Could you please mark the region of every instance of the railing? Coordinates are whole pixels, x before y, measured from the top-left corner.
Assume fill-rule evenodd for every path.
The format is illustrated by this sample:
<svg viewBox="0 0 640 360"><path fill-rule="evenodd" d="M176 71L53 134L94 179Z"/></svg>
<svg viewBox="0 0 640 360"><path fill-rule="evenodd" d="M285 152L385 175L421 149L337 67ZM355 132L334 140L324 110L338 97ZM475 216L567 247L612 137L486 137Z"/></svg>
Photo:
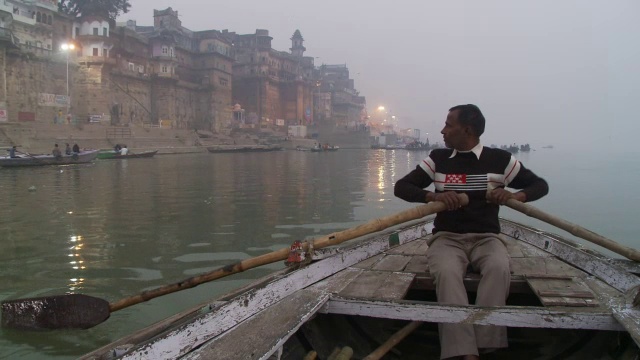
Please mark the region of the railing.
<svg viewBox="0 0 640 360"><path fill-rule="evenodd" d="M115 127L111 128L107 128L106 131L106 137L109 138L130 138L132 134L131 133L131 129L127 127Z"/></svg>

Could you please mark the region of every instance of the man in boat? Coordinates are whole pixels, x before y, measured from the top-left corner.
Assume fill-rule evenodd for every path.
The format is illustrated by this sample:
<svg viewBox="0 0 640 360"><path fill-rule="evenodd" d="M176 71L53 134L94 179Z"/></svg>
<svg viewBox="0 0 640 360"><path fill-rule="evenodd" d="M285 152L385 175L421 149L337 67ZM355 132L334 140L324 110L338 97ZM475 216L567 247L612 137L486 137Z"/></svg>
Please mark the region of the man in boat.
<svg viewBox="0 0 640 360"><path fill-rule="evenodd" d="M80 149L78 144L76 143L74 143L72 150L74 151L72 152L76 154L80 153Z"/></svg>
<svg viewBox="0 0 640 360"><path fill-rule="evenodd" d="M15 145L13 146L11 146L13 147L9 149L9 157L12 158L17 158L18 156L16 154L17 149Z"/></svg>
<svg viewBox="0 0 640 360"><path fill-rule="evenodd" d="M71 155L72 151L70 146L69 143L66 143L65 152L66 155Z"/></svg>
<svg viewBox="0 0 640 360"><path fill-rule="evenodd" d="M510 277L509 256L505 245L501 238L498 214L500 205L513 198L522 202L537 200L548 193L548 183L524 166L507 151L481 146L480 139L485 127L485 119L477 105L458 105L449 110L442 133L446 149L435 149L411 172L396 182L394 192L396 196L406 201L427 203L433 201L442 201L448 210L438 213L434 221L434 229L427 255L429 269L435 281L438 302L446 304L469 305L463 281L468 266L482 275L476 297L476 306L504 306L509 292ZM442 359L450 358L467 360L480 358L478 353L507 347L506 327L453 324L439 324L439 331ZM469 204L463 207L456 193L466 193L469 198ZM506 186L520 190L514 193L506 190ZM424 190L433 183L435 191Z"/></svg>
<svg viewBox="0 0 640 360"><path fill-rule="evenodd" d="M127 145L123 145L123 146L120 151L120 155L126 155L128 154L128 150Z"/></svg>
<svg viewBox="0 0 640 360"><path fill-rule="evenodd" d="M52 155L57 158L61 158L62 156L61 150L60 149L57 143L56 143L52 151Z"/></svg>

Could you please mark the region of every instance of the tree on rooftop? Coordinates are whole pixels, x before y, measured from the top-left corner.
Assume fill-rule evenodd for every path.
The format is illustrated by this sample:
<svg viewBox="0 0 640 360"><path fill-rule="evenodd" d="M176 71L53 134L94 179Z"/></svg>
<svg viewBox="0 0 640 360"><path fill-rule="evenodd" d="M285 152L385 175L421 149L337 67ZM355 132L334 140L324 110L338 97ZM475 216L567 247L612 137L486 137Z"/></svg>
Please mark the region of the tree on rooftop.
<svg viewBox="0 0 640 360"><path fill-rule="evenodd" d="M120 13L127 13L131 5L128 0L60 0L58 4L59 11L74 16L84 16L89 15L104 16L108 16L109 19L114 21Z"/></svg>

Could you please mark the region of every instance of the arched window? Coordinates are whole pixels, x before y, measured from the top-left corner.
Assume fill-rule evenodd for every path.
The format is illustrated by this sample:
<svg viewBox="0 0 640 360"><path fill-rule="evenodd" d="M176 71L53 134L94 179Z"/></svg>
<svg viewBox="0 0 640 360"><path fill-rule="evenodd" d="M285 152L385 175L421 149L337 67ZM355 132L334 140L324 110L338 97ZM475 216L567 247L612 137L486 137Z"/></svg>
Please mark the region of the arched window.
<svg viewBox="0 0 640 360"><path fill-rule="evenodd" d="M36 16L36 20L37 22L41 22L41 13L39 12L37 12Z"/></svg>
<svg viewBox="0 0 640 360"><path fill-rule="evenodd" d="M52 15L48 15L47 19L47 23L50 25L52 25Z"/></svg>

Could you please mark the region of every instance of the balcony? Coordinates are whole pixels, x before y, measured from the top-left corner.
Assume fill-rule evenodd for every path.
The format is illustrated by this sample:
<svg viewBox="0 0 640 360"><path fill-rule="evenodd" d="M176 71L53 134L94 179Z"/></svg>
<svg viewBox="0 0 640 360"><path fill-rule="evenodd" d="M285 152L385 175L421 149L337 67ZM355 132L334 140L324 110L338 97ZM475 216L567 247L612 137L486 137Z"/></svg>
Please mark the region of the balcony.
<svg viewBox="0 0 640 360"><path fill-rule="evenodd" d="M4 28L0 28L0 40L4 43L8 43L14 46L14 47L18 47L17 41L11 30Z"/></svg>

